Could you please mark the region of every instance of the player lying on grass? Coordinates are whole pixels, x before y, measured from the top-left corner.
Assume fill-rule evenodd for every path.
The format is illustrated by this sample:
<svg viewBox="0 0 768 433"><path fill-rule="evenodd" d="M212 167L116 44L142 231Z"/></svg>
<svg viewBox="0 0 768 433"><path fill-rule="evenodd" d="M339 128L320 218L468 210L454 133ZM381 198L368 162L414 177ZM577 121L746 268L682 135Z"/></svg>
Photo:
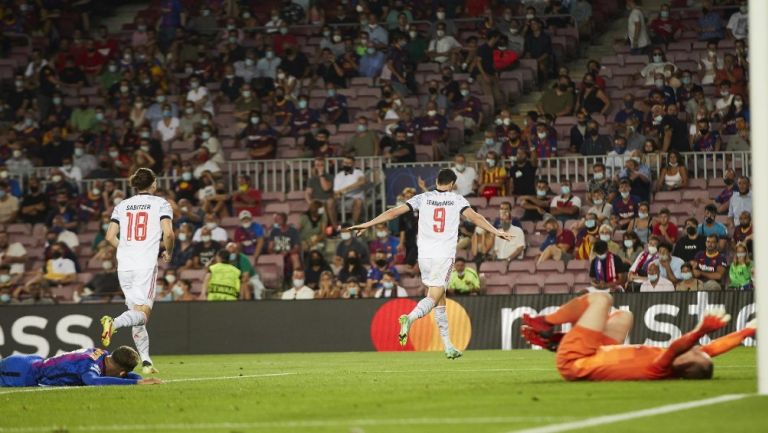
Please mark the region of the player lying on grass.
<svg viewBox="0 0 768 433"><path fill-rule="evenodd" d="M407 342L409 328L414 321L429 314L435 308L435 318L447 358L454 359L463 355L453 345L449 336L449 332L445 293L455 258L460 219L463 216L477 226L502 239L509 240L513 239L514 235L497 229L481 215L474 211L464 197L454 192L457 176L451 169L441 169L437 176L436 189L414 196L404 204L387 210L370 221L346 229L360 235L369 228L396 218L408 212L418 212L418 234L417 239L418 261L422 282L428 289L427 296L419 302L410 314L401 316L399 320L400 330L399 334L400 344L404 346Z"/></svg>
<svg viewBox="0 0 768 433"><path fill-rule="evenodd" d="M140 375L131 372L139 364L140 356L134 349L126 346L121 346L111 353L101 349L85 349L67 353L46 359L33 355L13 355L0 360L0 387L64 386L92 386L115 385L148 385L162 383L160 379L154 378L143 379Z"/></svg>
<svg viewBox="0 0 768 433"><path fill-rule="evenodd" d="M523 335L528 342L556 351L556 365L561 376L567 380L589 380L598 381L621 380L654 380L678 378L693 379L711 379L713 372L712 357L722 354L740 345L745 338L754 336L756 324L754 320L743 329L724 336L702 346L697 345L700 338L725 326L731 318L722 310L709 311L695 329L672 342L667 349L643 345L623 345L633 322L633 315L627 311L610 312L614 301L609 293L589 293L569 301L550 315L532 317L524 314L522 330ZM574 328L567 333L555 332L555 326L574 322Z"/></svg>

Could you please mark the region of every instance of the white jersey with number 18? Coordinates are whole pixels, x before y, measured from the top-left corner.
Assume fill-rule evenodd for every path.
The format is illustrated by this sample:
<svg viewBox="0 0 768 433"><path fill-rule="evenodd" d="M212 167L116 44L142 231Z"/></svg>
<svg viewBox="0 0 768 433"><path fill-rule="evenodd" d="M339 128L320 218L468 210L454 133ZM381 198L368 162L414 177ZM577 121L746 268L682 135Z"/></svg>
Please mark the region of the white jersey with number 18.
<svg viewBox="0 0 768 433"><path fill-rule="evenodd" d="M170 205L164 198L145 193L141 193L122 201L114 209L110 220L119 225L119 241L117 251L118 271L124 271L146 269L154 269L157 263L162 235L161 220L165 218L172 219L172 210Z"/></svg>
<svg viewBox="0 0 768 433"><path fill-rule="evenodd" d="M444 192L433 190L414 196L406 202L412 211L419 211L417 244L419 258L455 258L457 241L461 214L465 209L470 207L468 201L462 196L454 192Z"/></svg>

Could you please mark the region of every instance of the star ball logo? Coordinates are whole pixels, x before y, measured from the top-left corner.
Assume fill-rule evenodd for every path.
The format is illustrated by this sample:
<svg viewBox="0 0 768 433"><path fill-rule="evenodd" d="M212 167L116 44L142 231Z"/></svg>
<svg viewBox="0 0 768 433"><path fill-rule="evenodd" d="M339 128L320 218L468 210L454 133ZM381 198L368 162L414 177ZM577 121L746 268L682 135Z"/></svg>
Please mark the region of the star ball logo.
<svg viewBox="0 0 768 433"><path fill-rule="evenodd" d="M429 315L418 320L411 325L408 341L405 347L400 346L398 339L400 327L398 320L399 316L410 313L417 304L415 300L402 298L388 301L377 310L371 322L370 333L372 343L377 351L443 351L443 345L434 318L434 309ZM470 318L463 306L453 300L447 299L446 310L448 316L450 336L455 347L462 351L466 349L471 339L472 327Z"/></svg>

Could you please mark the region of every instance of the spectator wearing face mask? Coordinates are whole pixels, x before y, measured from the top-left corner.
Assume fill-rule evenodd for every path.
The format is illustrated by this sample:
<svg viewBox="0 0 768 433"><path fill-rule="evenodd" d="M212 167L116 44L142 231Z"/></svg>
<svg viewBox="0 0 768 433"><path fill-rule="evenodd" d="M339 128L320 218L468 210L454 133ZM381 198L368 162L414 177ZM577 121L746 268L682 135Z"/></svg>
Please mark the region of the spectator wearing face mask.
<svg viewBox="0 0 768 433"><path fill-rule="evenodd" d="M376 298L390 298L407 297L408 295L407 291L399 285L395 277L392 272L385 272L382 277L380 287L375 291L374 296Z"/></svg>
<svg viewBox="0 0 768 433"><path fill-rule="evenodd" d="M658 259L652 263L658 265L658 267L660 276L667 279L672 282L673 286L682 280L682 267L685 262L683 259L672 255L672 249L671 244L662 241L658 246Z"/></svg>
<svg viewBox="0 0 768 433"><path fill-rule="evenodd" d="M374 156L380 154L379 141L378 135L373 131L368 128L368 119L364 116L360 116L357 120L356 133L350 137L345 145L345 152L359 156Z"/></svg>
<svg viewBox="0 0 768 433"><path fill-rule="evenodd" d="M571 191L571 182L568 180L564 180L561 184L560 191L560 195L554 197L550 205L550 213L559 221L563 222L574 219L578 219L581 207L581 199L578 197L573 195Z"/></svg>
<svg viewBox="0 0 768 433"><path fill-rule="evenodd" d="M536 136L531 138L530 142L532 150L536 152L538 158L542 158L557 157L557 140L556 136L552 134L552 132L547 124L541 122L536 125Z"/></svg>
<svg viewBox="0 0 768 433"><path fill-rule="evenodd" d="M611 140L609 136L604 134L599 134L599 126L596 120L591 119L587 121L587 126L579 151L583 156L592 156L605 155L611 147Z"/></svg>
<svg viewBox="0 0 768 433"><path fill-rule="evenodd" d="M649 239L651 230L651 218L649 212L649 202L640 202L638 205L638 211L636 217L631 220L627 226L627 230L635 233L643 243L647 243Z"/></svg>
<svg viewBox="0 0 768 433"><path fill-rule="evenodd" d="M540 114L550 114L554 116L566 116L570 115L574 107L575 98L573 93L569 91L569 79L565 76L560 76L557 87L549 89L544 93L537 104L537 108Z"/></svg>
<svg viewBox="0 0 768 433"><path fill-rule="evenodd" d="M649 27L651 39L655 44L668 44L677 40L681 37L683 29L681 22L675 17L670 16L670 7L666 4L662 4L660 8L659 16L650 22Z"/></svg>
<svg viewBox="0 0 768 433"><path fill-rule="evenodd" d="M481 287L480 280L477 272L474 268L466 266L466 262L462 257L457 257L455 261L454 268L451 273L448 284L447 290L449 294L464 294L462 295L476 294L480 293Z"/></svg>
<svg viewBox="0 0 768 433"><path fill-rule="evenodd" d="M578 230L574 229L576 233L576 247L574 255L574 258L578 260L590 260L593 246L598 239L600 227L598 223L597 216L593 213L588 213Z"/></svg>
<svg viewBox="0 0 768 433"><path fill-rule="evenodd" d="M712 5L710 0L706 0L702 2L702 14L698 21L699 35L699 40L717 42L723 39L725 35L724 23L720 15L720 10L712 10Z"/></svg>
<svg viewBox="0 0 768 433"><path fill-rule="evenodd" d="M699 225L698 221L694 218L690 218L685 221L685 236L680 237L676 243L673 251L673 255L679 257L686 262L690 262L700 251L704 251L705 247L705 237L699 235L698 227Z"/></svg>
<svg viewBox="0 0 768 433"><path fill-rule="evenodd" d="M647 280L642 283L640 287L640 292L668 292L675 291L675 287L670 280L660 275L659 270L659 266L655 263L653 263L648 266Z"/></svg>
<svg viewBox="0 0 768 433"><path fill-rule="evenodd" d="M599 240L595 242L592 251L592 260L589 273L593 287L599 290L621 291L625 281L627 269L625 264L609 250L606 242Z"/></svg>
<svg viewBox="0 0 768 433"><path fill-rule="evenodd" d="M364 197L364 193L360 189L367 184L367 180L363 172L354 166L355 162L353 157L347 157L343 160L341 169L334 178L333 190L338 202L344 203L344 207L343 211L348 211L351 209L353 222L358 222L361 215Z"/></svg>
<svg viewBox="0 0 768 433"><path fill-rule="evenodd" d="M301 300L314 299L315 293L312 289L305 284L305 275L303 270L295 270L293 273L291 283L291 288L283 292L281 296L281 300Z"/></svg>
<svg viewBox="0 0 768 433"><path fill-rule="evenodd" d="M698 234L705 237L712 235L717 236L720 241L720 246L721 250L724 250L727 240L727 228L720 222L716 221L717 208L712 204L705 206L705 217L703 222L698 227Z"/></svg>
<svg viewBox="0 0 768 433"><path fill-rule="evenodd" d="M511 211L511 203L505 203L506 209L500 213L498 224L493 224L502 231L515 235L512 241L507 241L498 237L494 237L492 253L495 260L509 261L517 259L523 259L526 247L525 236L524 231L518 226L514 224L520 222L513 219Z"/></svg>
<svg viewBox="0 0 768 433"><path fill-rule="evenodd" d="M653 237L650 238L645 250L639 254L629 269L628 280L635 288L647 279L647 270L649 265L658 259L658 246L660 242L658 238Z"/></svg>
<svg viewBox="0 0 768 433"><path fill-rule="evenodd" d="M678 283L676 287L676 291L681 291L688 292L699 291L703 290L703 285L702 281L694 277L691 264L686 262L681 267L681 279Z"/></svg>
<svg viewBox="0 0 768 433"><path fill-rule="evenodd" d="M664 81L665 77L664 73L667 66L671 66L673 72L677 70L677 67L666 59L665 54L661 48L654 48L649 58L649 62L639 73L636 77L636 79L643 79L643 85L648 86L654 86L657 73L661 74L662 81Z"/></svg>
<svg viewBox="0 0 768 433"><path fill-rule="evenodd" d="M753 283L752 278L754 271L754 266L752 261L750 260L747 248L744 244L738 244L735 248L735 255L733 261L729 267L728 289L733 290L753 290Z"/></svg>
<svg viewBox="0 0 768 433"><path fill-rule="evenodd" d="M50 250L51 254L51 258L46 261L44 269L37 271L33 277L25 283L22 290L29 293L34 285L60 285L75 282L77 277L77 269L73 260L65 257L62 246L58 244L54 244Z"/></svg>
<svg viewBox="0 0 768 433"><path fill-rule="evenodd" d="M358 238L353 236L348 232L342 230L340 236L341 242L338 243L335 254L334 261L334 265L339 268L350 251L354 251L356 256L360 258L361 262L368 263L369 259L369 252L367 246ZM342 224L342 228L347 228L351 226L350 222Z"/></svg>

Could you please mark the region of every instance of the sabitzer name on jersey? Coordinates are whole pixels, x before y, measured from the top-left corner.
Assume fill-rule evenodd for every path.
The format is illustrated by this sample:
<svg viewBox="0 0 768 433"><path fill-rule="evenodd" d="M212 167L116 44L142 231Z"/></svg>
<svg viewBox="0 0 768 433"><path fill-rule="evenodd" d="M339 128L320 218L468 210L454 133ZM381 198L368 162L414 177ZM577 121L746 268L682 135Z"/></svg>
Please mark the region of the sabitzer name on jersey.
<svg viewBox="0 0 768 433"><path fill-rule="evenodd" d="M150 204L140 204L136 205L128 205L125 209L129 211L134 210L148 210L152 207L151 206Z"/></svg>
<svg viewBox="0 0 768 433"><path fill-rule="evenodd" d="M439 201L427 200L427 204L431 206L440 207L453 206L456 204L452 201Z"/></svg>

